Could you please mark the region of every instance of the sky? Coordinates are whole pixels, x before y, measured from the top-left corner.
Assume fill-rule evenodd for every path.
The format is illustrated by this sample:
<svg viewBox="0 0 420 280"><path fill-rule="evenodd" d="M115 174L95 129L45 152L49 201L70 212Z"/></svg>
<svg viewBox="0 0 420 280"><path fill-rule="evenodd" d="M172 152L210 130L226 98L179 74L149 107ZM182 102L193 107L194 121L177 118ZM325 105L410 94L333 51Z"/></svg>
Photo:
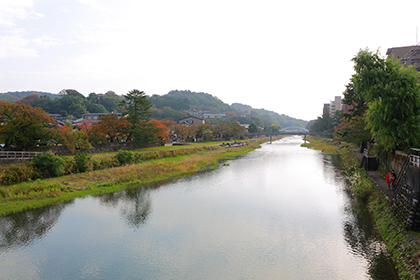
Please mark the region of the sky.
<svg viewBox="0 0 420 280"><path fill-rule="evenodd" d="M229 104L240 103L305 120L315 119L322 114L323 103L328 103L343 92L354 72L352 59L360 49L378 50L384 57L388 48L414 45L418 42L417 30L420 25L420 1L392 1L360 0L344 1L222 0L153 0L0 0L0 92L32 90L57 93L63 89L74 89L87 96L92 92L103 93L111 90L122 96L134 88L143 91L148 95L163 95L172 90L188 90L208 93Z"/></svg>

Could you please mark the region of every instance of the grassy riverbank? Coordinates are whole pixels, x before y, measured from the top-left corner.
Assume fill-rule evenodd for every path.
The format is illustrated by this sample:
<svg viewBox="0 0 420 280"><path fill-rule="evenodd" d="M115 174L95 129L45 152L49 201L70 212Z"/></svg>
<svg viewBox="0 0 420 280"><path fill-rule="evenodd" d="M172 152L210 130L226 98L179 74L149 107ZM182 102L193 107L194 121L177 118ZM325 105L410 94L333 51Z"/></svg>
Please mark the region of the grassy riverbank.
<svg viewBox="0 0 420 280"><path fill-rule="evenodd" d="M393 261L397 272L400 279L420 279L420 245L414 240L420 233L411 232L407 232L398 222L390 209L387 198L366 173L363 169L359 168L359 164L352 149L343 145L337 146L330 140L317 139L311 138L308 145L321 150L336 151L335 153L340 155L343 168L351 183L352 190L356 198L368 204L369 210L375 222L378 232L382 238Z"/></svg>
<svg viewBox="0 0 420 280"><path fill-rule="evenodd" d="M214 143L199 144L203 149L190 149L190 153L179 155L172 151L179 150L180 146L168 147L147 148L147 152L160 156L156 159L146 160L140 163L70 175L54 178L27 182L9 186L0 186L0 216L18 212L68 201L78 197L108 193L128 188L163 182L176 178L191 175L195 173L216 168L220 160L229 159L249 152L261 146L259 145L268 139L259 139L253 142L247 140L247 146L232 148L223 148ZM112 157L112 154L101 154L96 157Z"/></svg>

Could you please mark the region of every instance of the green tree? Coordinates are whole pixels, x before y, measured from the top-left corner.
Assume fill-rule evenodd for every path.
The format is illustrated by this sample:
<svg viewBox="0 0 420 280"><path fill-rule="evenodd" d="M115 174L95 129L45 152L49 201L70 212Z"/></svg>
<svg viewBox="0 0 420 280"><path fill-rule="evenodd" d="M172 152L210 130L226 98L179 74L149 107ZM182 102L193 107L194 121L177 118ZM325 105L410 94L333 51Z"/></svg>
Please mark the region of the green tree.
<svg viewBox="0 0 420 280"><path fill-rule="evenodd" d="M249 126L248 129L249 133L257 133L258 131L258 126L256 124L252 122Z"/></svg>
<svg viewBox="0 0 420 280"><path fill-rule="evenodd" d="M330 116L328 108L324 108L322 117L318 117L313 124L310 129L313 132L332 132L334 128L333 123Z"/></svg>
<svg viewBox="0 0 420 280"><path fill-rule="evenodd" d="M152 105L145 93L141 91L135 89L128 92L128 94L124 95L124 100L120 104L124 110L124 115L126 115L129 122L133 124L133 125L137 123L141 120L146 120L151 114L151 109Z"/></svg>
<svg viewBox="0 0 420 280"><path fill-rule="evenodd" d="M348 82L350 83L346 85L346 90L343 92L344 98L342 102L347 105L349 106L348 113L344 114L345 117L348 118L359 116L364 116L368 107L365 99L363 95L358 95L354 89L354 85L353 82Z"/></svg>
<svg viewBox="0 0 420 280"><path fill-rule="evenodd" d="M88 112L83 104L79 103L74 103L68 107L69 113L70 111L76 118L80 118L84 115L83 114L89 113Z"/></svg>
<svg viewBox="0 0 420 280"><path fill-rule="evenodd" d="M152 105L145 93L141 91L135 89L128 92L128 94L124 95L124 100L120 104L124 111L123 115L127 115L127 119L132 125L129 139L131 138L138 143L154 141L157 130L155 125L149 121L149 117L151 114L151 109Z"/></svg>
<svg viewBox="0 0 420 280"><path fill-rule="evenodd" d="M419 76L413 67L404 68L394 57L388 59L384 59L379 56L378 52L373 53L368 50L360 50L358 54L353 58L356 73L352 79L357 97L365 99L368 105L366 118L367 126L371 131L373 138L386 150L390 150L396 148L402 148L414 145L419 142L420 130L420 91Z"/></svg>
<svg viewBox="0 0 420 280"><path fill-rule="evenodd" d="M265 128L265 131L269 133L278 133L280 131L281 127L277 124L273 124Z"/></svg>
<svg viewBox="0 0 420 280"><path fill-rule="evenodd" d="M211 125L207 124L200 124L196 132L196 136L197 138L201 138L205 140L209 140L214 138L215 130Z"/></svg>

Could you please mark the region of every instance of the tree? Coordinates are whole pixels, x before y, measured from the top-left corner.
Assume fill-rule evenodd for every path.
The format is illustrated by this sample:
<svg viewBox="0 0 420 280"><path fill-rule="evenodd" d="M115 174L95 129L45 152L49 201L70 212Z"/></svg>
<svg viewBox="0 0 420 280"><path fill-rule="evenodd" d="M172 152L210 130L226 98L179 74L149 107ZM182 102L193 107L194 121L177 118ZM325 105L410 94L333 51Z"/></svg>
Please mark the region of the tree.
<svg viewBox="0 0 420 280"><path fill-rule="evenodd" d="M150 121L155 127L155 138L157 142L166 143L168 139L169 140L171 136L169 132L168 133L168 128L163 122L153 119Z"/></svg>
<svg viewBox="0 0 420 280"><path fill-rule="evenodd" d="M40 108L34 108L30 106L22 104L15 104L3 101L0 101L0 120L4 124L0 126L0 139L5 145L5 147L16 146L17 148L24 149L37 146L41 142L45 142L51 139L53 127L56 123L47 113Z"/></svg>
<svg viewBox="0 0 420 280"><path fill-rule="evenodd" d="M318 117L313 124L310 129L313 132L332 132L334 127L331 120L328 108L324 108L322 117Z"/></svg>
<svg viewBox="0 0 420 280"><path fill-rule="evenodd" d="M249 126L248 129L249 133L257 133L258 131L258 126L256 124L252 122Z"/></svg>
<svg viewBox="0 0 420 280"><path fill-rule="evenodd" d="M278 133L280 131L281 127L277 124L274 124L270 125L271 126L265 128L265 131L269 133Z"/></svg>
<svg viewBox="0 0 420 280"><path fill-rule="evenodd" d="M365 99L363 95L358 95L354 89L354 85L353 82L349 82L346 86L346 90L343 92L344 98L342 102L347 105L349 106L348 113L345 114L345 117L348 118L360 116L364 116L366 111L368 107Z"/></svg>
<svg viewBox="0 0 420 280"><path fill-rule="evenodd" d="M234 138L238 139L239 138L245 134L245 128L238 123L236 122L232 122L228 124L229 138Z"/></svg>
<svg viewBox="0 0 420 280"><path fill-rule="evenodd" d="M108 114L106 115L98 117L100 121L92 124L89 130L89 137L92 141L99 142L117 142L123 140L127 140L128 134L133 124L129 123L126 117L120 117L116 114Z"/></svg>
<svg viewBox="0 0 420 280"><path fill-rule="evenodd" d="M146 120L151 114L151 109L152 105L148 98L143 91L140 91L135 89L128 92L128 94L124 95L124 100L120 104L124 110L124 115L126 115L129 122L134 125L141 120Z"/></svg>
<svg viewBox="0 0 420 280"><path fill-rule="evenodd" d="M85 106L83 104L79 103L74 103L68 107L69 110L75 117L80 118L85 114L88 113Z"/></svg>
<svg viewBox="0 0 420 280"><path fill-rule="evenodd" d="M201 138L204 140L209 140L214 138L214 129L211 125L207 124L200 124L197 129L196 136L197 138Z"/></svg>
<svg viewBox="0 0 420 280"><path fill-rule="evenodd" d="M127 115L127 119L132 125L130 133L130 138L131 138L138 143L153 142L155 138L156 128L153 123L149 122L148 118L151 114L151 107L152 105L143 91L141 91L134 89L136 90L129 91L127 95L124 95L124 100L120 104L124 111L124 115Z"/></svg>
<svg viewBox="0 0 420 280"><path fill-rule="evenodd" d="M73 131L72 127L66 125L58 128L59 129L54 130L54 135L53 137L54 143L59 143L66 147L73 155L77 150L86 150L92 147L88 139L88 135L86 129L83 128L79 131Z"/></svg>
<svg viewBox="0 0 420 280"><path fill-rule="evenodd" d="M356 72L352 79L357 97L365 99L368 105L366 118L367 122L367 126L370 130L374 139L386 150L411 146L417 144L420 134L420 91L419 76L413 67L403 68L394 57L385 60L379 56L378 51L374 54L368 50L360 50L358 54L353 58L355 64L354 68Z"/></svg>
<svg viewBox="0 0 420 280"><path fill-rule="evenodd" d="M229 129L226 123L218 122L216 122L212 124L212 125L215 131L215 134L216 138L226 138L226 140L229 136Z"/></svg>
<svg viewBox="0 0 420 280"><path fill-rule="evenodd" d="M363 116L355 116L350 118L344 117L341 119L339 124L335 127L335 131L334 135L338 141L345 141L351 143L359 144L359 142L369 141L371 139L371 135L369 131L366 126L366 118Z"/></svg>

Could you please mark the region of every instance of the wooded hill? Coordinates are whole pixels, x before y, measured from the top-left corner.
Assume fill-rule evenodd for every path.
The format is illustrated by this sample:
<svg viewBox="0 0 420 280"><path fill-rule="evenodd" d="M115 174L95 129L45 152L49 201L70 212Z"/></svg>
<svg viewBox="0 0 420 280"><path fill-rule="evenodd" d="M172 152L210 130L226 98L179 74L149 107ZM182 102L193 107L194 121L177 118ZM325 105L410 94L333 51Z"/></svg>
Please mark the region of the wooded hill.
<svg viewBox="0 0 420 280"><path fill-rule="evenodd" d="M205 123L220 122L228 122L237 121L242 124L248 124L252 122L261 127L277 124L282 127L288 127L292 126L301 127L305 127L307 121L297 119L270 111L263 109L255 109L248 105L237 103L230 105L225 103L218 98L207 93L201 92L193 92L189 90L174 90L164 95L154 95L148 98L152 104L152 118L159 120L166 118L173 121L177 121L182 118L188 116L187 110L226 113L226 117L221 119L207 119ZM104 94L99 94L91 93L87 98L75 90L66 90L67 95L62 95L36 91L28 91L0 93L0 100L12 102L19 102L36 107L40 107L49 113L53 113L71 115L78 117L85 113L94 113L119 112L118 104L121 99L121 97L110 91Z"/></svg>
<svg viewBox="0 0 420 280"><path fill-rule="evenodd" d="M24 91L20 92L14 92L0 93L0 101L16 102L25 97L29 95L47 96L51 99L53 99L59 97L59 95L46 92L34 91Z"/></svg>

